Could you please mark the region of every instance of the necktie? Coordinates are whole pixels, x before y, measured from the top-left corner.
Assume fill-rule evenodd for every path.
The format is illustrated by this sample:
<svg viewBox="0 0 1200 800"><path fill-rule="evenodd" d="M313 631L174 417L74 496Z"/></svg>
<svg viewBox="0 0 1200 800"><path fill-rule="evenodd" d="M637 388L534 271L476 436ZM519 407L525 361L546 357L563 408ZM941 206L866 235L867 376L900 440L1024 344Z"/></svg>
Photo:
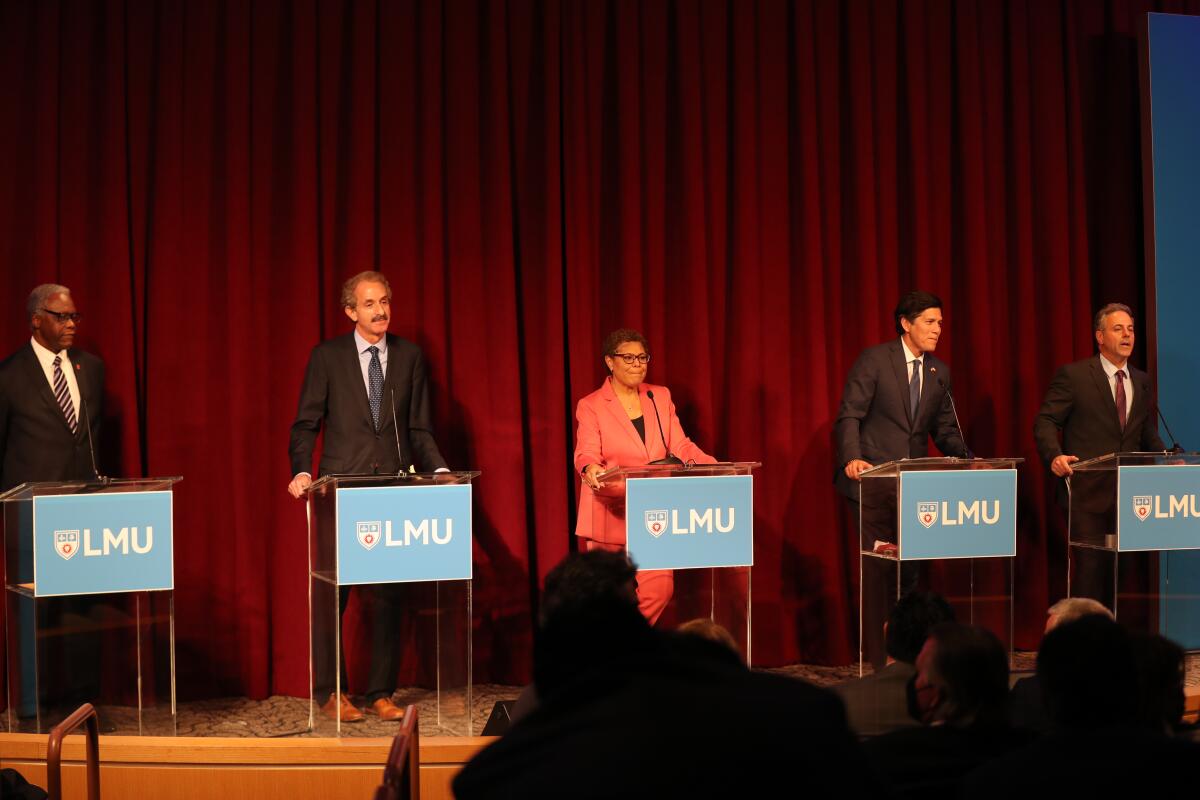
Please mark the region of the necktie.
<svg viewBox="0 0 1200 800"><path fill-rule="evenodd" d="M61 365L62 359L61 355L56 355L53 361L53 386L55 397L73 434L78 432L78 423L69 388Z"/></svg>
<svg viewBox="0 0 1200 800"><path fill-rule="evenodd" d="M1126 426L1127 418L1127 401L1124 383L1124 379L1125 375L1123 370L1117 370L1116 375L1116 382L1115 399L1120 427L1122 432Z"/></svg>
<svg viewBox="0 0 1200 800"><path fill-rule="evenodd" d="M379 348L375 346L370 346L367 351L371 354L371 360L368 369L369 399L370 406L376 432L380 427L380 412L384 379L379 353Z"/></svg>
<svg viewBox="0 0 1200 800"><path fill-rule="evenodd" d="M909 387L910 395L910 405L912 417L915 421L920 397L921 383L920 375L921 367L921 360L915 359L911 362L912 368Z"/></svg>

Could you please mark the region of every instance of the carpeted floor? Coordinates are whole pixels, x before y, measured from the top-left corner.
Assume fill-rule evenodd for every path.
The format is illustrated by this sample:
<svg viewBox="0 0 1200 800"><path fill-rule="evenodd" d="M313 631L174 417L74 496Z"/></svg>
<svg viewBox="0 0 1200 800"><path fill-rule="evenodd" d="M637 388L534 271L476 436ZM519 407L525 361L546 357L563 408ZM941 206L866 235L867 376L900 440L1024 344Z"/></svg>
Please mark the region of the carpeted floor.
<svg viewBox="0 0 1200 800"><path fill-rule="evenodd" d="M333 721L316 712L313 729L309 730L309 704L307 698L273 696L259 702L241 697L179 703L174 732L177 736L226 737L317 737L338 735ZM465 691L447 692L440 705L435 690L415 688L399 690L394 697L398 705L416 704L420 714L420 729L422 737L479 735L497 701L516 699L522 687L493 684L478 684L473 687L469 727L465 712ZM139 729L135 708L103 706L99 709L103 733L114 735L172 735L169 715L149 711L143 718L143 727ZM858 665L832 667L798 664L766 670L826 687L858 676ZM362 722L342 724L342 737L385 737L393 734L398 726L368 715ZM1187 686L1200 686L1200 654L1190 654L1187 660ZM1036 653L1014 653L1013 672L1026 672L1034 669ZM23 720L13 728L17 731L35 731L30 721ZM0 714L0 731L9 732L8 714Z"/></svg>

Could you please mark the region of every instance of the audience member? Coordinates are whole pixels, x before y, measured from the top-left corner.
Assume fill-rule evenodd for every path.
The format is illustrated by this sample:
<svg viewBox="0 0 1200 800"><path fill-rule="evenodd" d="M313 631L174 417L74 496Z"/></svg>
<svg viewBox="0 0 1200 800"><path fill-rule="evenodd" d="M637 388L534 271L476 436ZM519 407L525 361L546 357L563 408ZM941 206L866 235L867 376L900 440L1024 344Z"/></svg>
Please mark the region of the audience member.
<svg viewBox="0 0 1200 800"><path fill-rule="evenodd" d="M844 701L850 726L860 736L874 736L894 730L920 725L908 712L906 686L916 673L914 663L931 629L936 625L954 620L953 611L943 597L933 592L914 591L902 596L892 609L884 626L884 634L887 662L883 668L871 675L849 681L834 688Z"/></svg>
<svg viewBox="0 0 1200 800"><path fill-rule="evenodd" d="M795 786L815 796L878 794L882 792L847 725L841 704L833 693L781 676L750 671L729 648L694 636L654 631L626 595L624 574L602 559L613 554L594 551L570 556L555 572L555 591L566 595L553 602L548 596L535 648L535 682L540 698L538 707L514 724L504 736L476 756L453 781L454 795L462 800L480 797L631 798L756 796L779 793L780 787Z"/></svg>
<svg viewBox="0 0 1200 800"><path fill-rule="evenodd" d="M1008 662L1006 651L994 635L982 628L943 622L931 630L916 660L916 673L909 683L909 713L922 723L922 727L897 730L867 741L865 747L871 760L900 796L918 798L957 797L962 777L988 760L1022 747L1030 740L1029 735L1011 728L1007 720Z"/></svg>
<svg viewBox="0 0 1200 800"><path fill-rule="evenodd" d="M1200 763L1200 745L1164 735L1168 691L1164 686L1150 687L1152 671L1139 669L1152 660L1168 665L1172 656L1137 655L1142 646L1125 629L1104 615L1091 614L1070 622L1060 622L1046 635L1038 655L1037 670L1053 731L1025 748L980 767L964 781L964 796L975 798L1007 798L1029 791L1029 780L1036 775L1038 793L1047 796L1077 796L1095 798L1142 796L1149 791L1157 796L1190 785L1195 763ZM1155 711L1143 706L1149 694L1163 700ZM1173 682L1179 678L1168 669L1161 671ZM1152 642L1145 647L1146 654L1161 645Z"/></svg>
<svg viewBox="0 0 1200 800"><path fill-rule="evenodd" d="M1014 684L1010 693L1009 711L1011 723L1015 726L1040 733L1050 732L1051 724L1045 708L1039 679L1036 674L1020 678ZM1047 634L1057 626L1092 614L1099 615L1110 620L1114 619L1112 612L1097 600L1085 597L1073 597L1060 600L1047 609L1047 617L1044 630Z"/></svg>
<svg viewBox="0 0 1200 800"><path fill-rule="evenodd" d="M732 635L726 628L707 617L701 617L681 624L677 629L678 634L696 636L708 641L715 642L724 646L741 658L741 651L736 641Z"/></svg>
<svg viewBox="0 0 1200 800"><path fill-rule="evenodd" d="M1172 735L1182 727L1185 708L1185 652L1178 644L1158 634L1139 633L1132 636L1132 644L1139 680L1139 707L1142 713L1142 723L1149 729Z"/></svg>

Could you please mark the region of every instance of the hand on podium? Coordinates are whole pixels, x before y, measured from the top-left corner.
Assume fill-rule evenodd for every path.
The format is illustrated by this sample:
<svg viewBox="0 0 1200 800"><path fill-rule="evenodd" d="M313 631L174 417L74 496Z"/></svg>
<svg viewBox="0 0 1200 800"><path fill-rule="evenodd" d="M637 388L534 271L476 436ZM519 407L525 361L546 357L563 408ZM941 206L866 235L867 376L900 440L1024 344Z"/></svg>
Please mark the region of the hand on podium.
<svg viewBox="0 0 1200 800"><path fill-rule="evenodd" d="M852 459L846 464L844 469L847 476L853 480L859 481L862 472L873 468L873 465L866 461L861 459Z"/></svg>
<svg viewBox="0 0 1200 800"><path fill-rule="evenodd" d="M301 499L312 482L311 474L306 473L298 473L289 484L287 490L294 498Z"/></svg>

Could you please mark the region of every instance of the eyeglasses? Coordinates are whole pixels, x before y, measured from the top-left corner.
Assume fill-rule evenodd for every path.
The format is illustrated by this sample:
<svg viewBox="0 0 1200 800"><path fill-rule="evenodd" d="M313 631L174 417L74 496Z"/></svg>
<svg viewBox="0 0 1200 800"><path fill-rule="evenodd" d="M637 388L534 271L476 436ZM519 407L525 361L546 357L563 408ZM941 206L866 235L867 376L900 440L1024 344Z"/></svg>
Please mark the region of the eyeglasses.
<svg viewBox="0 0 1200 800"><path fill-rule="evenodd" d="M71 321L78 323L83 316L77 312L61 312L55 311L45 308L41 308L40 311L54 317L60 323L64 323Z"/></svg>
<svg viewBox="0 0 1200 800"><path fill-rule="evenodd" d="M650 355L646 353L637 354L611 353L609 357L621 359L626 366L631 366L637 363L644 365L648 364L650 359Z"/></svg>

